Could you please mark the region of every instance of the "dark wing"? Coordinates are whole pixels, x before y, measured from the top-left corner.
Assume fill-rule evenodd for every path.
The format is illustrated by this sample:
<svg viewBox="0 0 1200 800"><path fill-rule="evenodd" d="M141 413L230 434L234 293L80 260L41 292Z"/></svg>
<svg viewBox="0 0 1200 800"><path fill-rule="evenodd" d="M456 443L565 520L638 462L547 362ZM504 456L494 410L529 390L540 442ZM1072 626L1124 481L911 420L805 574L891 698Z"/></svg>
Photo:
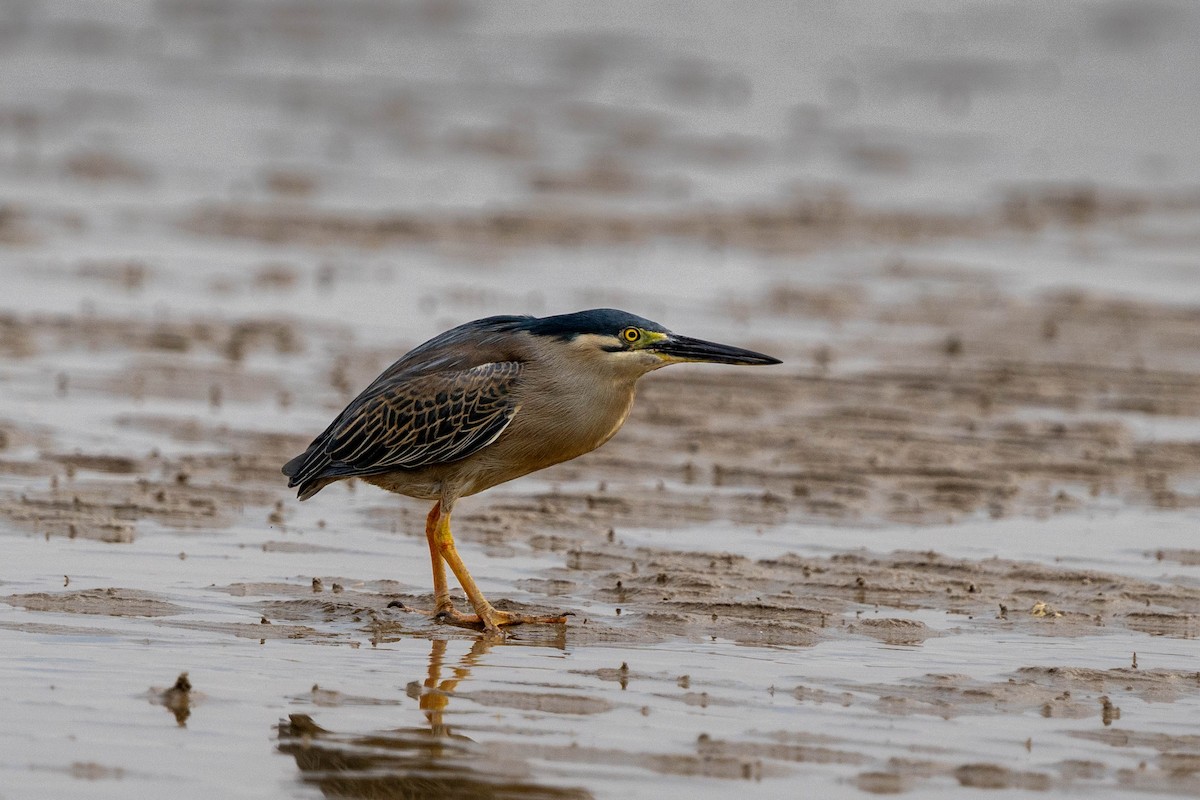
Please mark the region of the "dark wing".
<svg viewBox="0 0 1200 800"><path fill-rule="evenodd" d="M465 458L493 442L505 429L518 411L512 392L523 368L518 361L489 362L472 368L414 376L383 377L355 399L305 453L288 462L282 470L290 477L289 486L299 486L301 499L313 495L332 478L374 475L450 462Z"/></svg>

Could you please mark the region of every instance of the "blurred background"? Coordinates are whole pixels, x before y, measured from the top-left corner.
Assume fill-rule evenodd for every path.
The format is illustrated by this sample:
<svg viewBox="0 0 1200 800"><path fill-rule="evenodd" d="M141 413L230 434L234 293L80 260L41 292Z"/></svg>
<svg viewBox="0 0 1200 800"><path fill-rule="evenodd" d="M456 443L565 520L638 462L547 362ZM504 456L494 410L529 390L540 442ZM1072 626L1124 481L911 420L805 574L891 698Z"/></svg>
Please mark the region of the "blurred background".
<svg viewBox="0 0 1200 800"><path fill-rule="evenodd" d="M772 287L869 279L902 258L939 258L968 269L997 271L1010 291L1073 283L1177 299L1200 295L1193 252L1175 249L1178 213L1144 234L1165 239L1154 251L1122 254L1109 229L1152 211L1180 211L1193 236L1200 178L1199 11L1189 2L756 4L744 13L717 2L471 4L468 0L314 2L191 0L9 1L0 10L0 178L3 188L0 236L9 307L78 312L81 301L163 314L255 309L382 327L386 335L417 338L482 311L555 312L603 303L625 307L681 328L691 310L720 327L736 302L752 331Z"/></svg>

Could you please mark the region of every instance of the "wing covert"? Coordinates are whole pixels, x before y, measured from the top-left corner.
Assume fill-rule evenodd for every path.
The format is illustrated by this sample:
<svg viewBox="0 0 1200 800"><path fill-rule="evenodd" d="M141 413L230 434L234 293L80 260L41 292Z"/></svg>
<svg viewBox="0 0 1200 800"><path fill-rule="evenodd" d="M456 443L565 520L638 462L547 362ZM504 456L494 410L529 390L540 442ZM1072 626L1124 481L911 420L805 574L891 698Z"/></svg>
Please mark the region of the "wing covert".
<svg viewBox="0 0 1200 800"><path fill-rule="evenodd" d="M463 459L494 441L509 424L519 408L512 393L523 367L518 361L490 362L466 369L377 382L349 405L338 420L312 445L290 481L291 485L324 477L379 474L396 469L411 469Z"/></svg>

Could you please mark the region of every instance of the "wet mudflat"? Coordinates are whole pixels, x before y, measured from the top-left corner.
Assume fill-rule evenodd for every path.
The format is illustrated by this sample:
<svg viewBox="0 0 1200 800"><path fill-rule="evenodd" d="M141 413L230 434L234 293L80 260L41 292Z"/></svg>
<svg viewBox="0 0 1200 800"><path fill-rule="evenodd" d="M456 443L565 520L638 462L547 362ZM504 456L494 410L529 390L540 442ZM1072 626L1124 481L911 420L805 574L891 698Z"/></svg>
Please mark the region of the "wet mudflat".
<svg viewBox="0 0 1200 800"><path fill-rule="evenodd" d="M1200 288L1200 178L1194 138L1174 135L1197 110L1164 94L1196 71L1197 13L1180 5L1088 6L938 14L919 8L816 15L800 27L783 7L718 27L663 5L628 27L629 8L594 4L517 21L469 4L217 7L181 4L24 4L0 15L8 71L24 78L0 96L0 171L10 192L0 212L0 548L0 797L695 797L960 793L966 788L1104 796L1200 794ZM484 593L515 608L573 613L567 626L518 629L498 643L403 610L431 604L423 504L345 482L300 505L278 472L388 362L446 326L491 313L551 313L599 305L629 308L683 332L772 352L786 363L768 371L679 366L647 378L628 426L601 451L461 502L455 536ZM890 30L904 31L907 50L888 49ZM1030 119L1048 132L1031 148Z"/></svg>

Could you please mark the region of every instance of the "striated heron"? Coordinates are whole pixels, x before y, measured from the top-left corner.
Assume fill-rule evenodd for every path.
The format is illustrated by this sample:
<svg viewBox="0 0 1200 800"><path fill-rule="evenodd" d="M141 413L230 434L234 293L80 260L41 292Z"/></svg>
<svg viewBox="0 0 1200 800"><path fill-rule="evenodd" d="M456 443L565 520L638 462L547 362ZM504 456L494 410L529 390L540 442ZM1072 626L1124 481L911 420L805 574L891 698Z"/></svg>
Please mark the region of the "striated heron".
<svg viewBox="0 0 1200 800"><path fill-rule="evenodd" d="M496 316L465 323L421 344L390 366L341 412L304 452L281 469L304 501L332 482L354 476L387 490L434 503L425 525L432 564L436 618L498 634L503 626L532 622L563 623L565 616L529 616L496 609L483 596L457 552L450 528L450 514L457 499L592 451L610 439L624 423L634 402L636 381L646 373L674 363L699 362L745 365L779 364L780 360L760 353L674 334L655 322L615 309L596 309L548 317ZM450 566L476 614L462 614L452 606L444 565Z"/></svg>

